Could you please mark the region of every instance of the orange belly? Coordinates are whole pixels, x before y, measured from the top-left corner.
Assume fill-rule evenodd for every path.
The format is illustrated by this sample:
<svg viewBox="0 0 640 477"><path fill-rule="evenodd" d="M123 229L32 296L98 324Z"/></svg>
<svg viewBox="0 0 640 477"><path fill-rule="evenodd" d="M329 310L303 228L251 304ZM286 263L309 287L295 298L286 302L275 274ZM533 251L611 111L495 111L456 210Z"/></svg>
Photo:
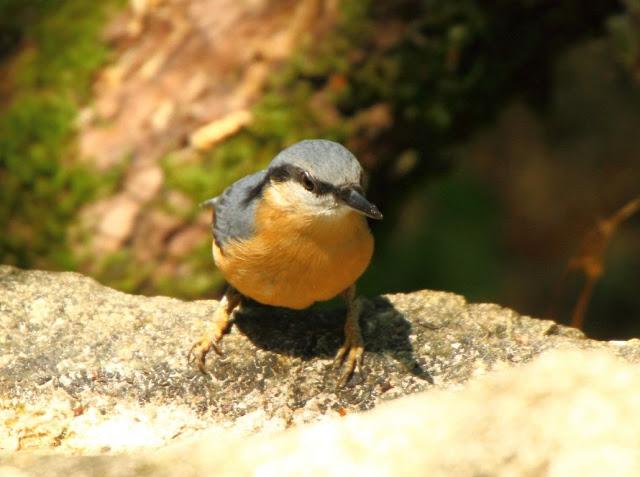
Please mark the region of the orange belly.
<svg viewBox="0 0 640 477"><path fill-rule="evenodd" d="M345 214L341 219L303 221L293 221L289 214L257 208L255 237L241 241L229 241L224 246L224 252L213 242L214 261L228 282L242 294L264 304L297 309L303 309L318 301L331 299L352 285L368 267L373 251L373 240L364 217L354 212Z"/></svg>

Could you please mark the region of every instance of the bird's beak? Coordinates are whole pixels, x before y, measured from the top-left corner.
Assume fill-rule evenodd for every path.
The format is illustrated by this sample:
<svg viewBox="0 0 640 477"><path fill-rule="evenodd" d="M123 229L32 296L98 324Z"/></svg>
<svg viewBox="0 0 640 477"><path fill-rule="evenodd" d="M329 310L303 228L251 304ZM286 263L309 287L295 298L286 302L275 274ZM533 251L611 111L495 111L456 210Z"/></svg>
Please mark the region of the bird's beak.
<svg viewBox="0 0 640 477"><path fill-rule="evenodd" d="M365 198L359 187L347 187L340 191L339 197L344 204L357 211L369 217L378 220L380 220L384 217L377 207Z"/></svg>

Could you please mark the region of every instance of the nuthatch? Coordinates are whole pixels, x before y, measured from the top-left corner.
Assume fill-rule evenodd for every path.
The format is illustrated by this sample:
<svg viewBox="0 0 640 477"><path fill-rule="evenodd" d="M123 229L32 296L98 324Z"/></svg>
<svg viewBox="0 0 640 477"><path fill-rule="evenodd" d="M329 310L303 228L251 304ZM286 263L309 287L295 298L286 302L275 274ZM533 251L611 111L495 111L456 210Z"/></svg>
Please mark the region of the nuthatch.
<svg viewBox="0 0 640 477"><path fill-rule="evenodd" d="M220 355L219 342L229 326L231 314L244 296L263 304L294 309L304 309L316 302L342 295L347 303L344 343L335 357L336 365L346 365L340 381L345 383L356 367L361 367L364 348L358 321L362 306L356 296L355 282L367 268L373 253L373 239L365 217L382 220L382 213L363 196L363 170L357 159L342 145L328 140L305 140L283 150L272 161L266 169L238 180L220 195L203 203L213 207L213 258L229 285L216 311L209 332L193 345L190 355L203 373L206 354L212 349Z"/></svg>

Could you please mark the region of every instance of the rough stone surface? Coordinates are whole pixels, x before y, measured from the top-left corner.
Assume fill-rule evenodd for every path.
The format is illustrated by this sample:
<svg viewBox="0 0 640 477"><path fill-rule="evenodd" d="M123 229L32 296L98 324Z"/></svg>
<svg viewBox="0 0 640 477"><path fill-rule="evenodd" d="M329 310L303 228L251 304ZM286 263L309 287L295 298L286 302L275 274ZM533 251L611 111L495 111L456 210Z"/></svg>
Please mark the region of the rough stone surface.
<svg viewBox="0 0 640 477"><path fill-rule="evenodd" d="M124 475L185 476L215 475L220 476L255 475L272 477L321 476L476 476L480 475L511 476L636 476L640 474L640 427L635 425L640 417L640 369L601 351L553 350L523 367L507 369L475 379L463 389L436 390L407 397L383 405L372 411L296 428L276 434L260 434L247 438L218 431L209 432L162 450L131 455L74 457L64 456L39 456L23 452L9 455L0 467L0 474L10 476L62 475L67 476L120 476Z"/></svg>
<svg viewBox="0 0 640 477"><path fill-rule="evenodd" d="M367 348L365 374L336 389L337 372L330 365L342 338L343 307L295 312L250 304L237 316L235 328L223 341L224 356L210 358L211 376L204 376L186 364L186 350L205 328L217 301L184 302L170 298L133 296L114 291L76 273L28 272L0 266L0 424L0 462L13 472L50 468L67 475L121 475L153 468L151 475L198 475L213 462L222 475L244 475L264 464L264 475L298 475L301 463L318 466L313 475L326 475L324 466L332 464L332 475L354 475L365 458L375 463L406 448L407 459L394 459L399 475L409 470L407 462L447 474L460 459L460 475L490 474L501 469L528 469L532 476L556 465L574 465L581 458L622 458L621 465L640 465L634 450L624 453L620 446L628 444L639 450L638 430L623 431L637 415L640 379L634 367L612 357L617 355L633 363L640 363L640 341L603 343L585 339L578 331L521 315L496 305L466 303L462 297L450 293L426 291L368 299L361 322ZM552 348L582 349L582 354L559 354L523 368L519 365ZM177 442L165 451L128 457L108 455L158 447ZM421 391L427 392L366 414L358 413L390 400ZM325 455L337 455L336 460L310 457L308 446L322 448ZM599 454L582 453L581 442L593 446L599 441L604 446ZM375 464L366 475L390 475L388 465ZM34 456L31 452L87 454L94 457ZM185 462L181 452L188 452L190 464L178 473L173 460ZM566 447L558 447L555 431L568 431ZM292 426L316 421L316 425L274 434ZM604 442L612 428L620 431L619 439ZM567 462L554 458L566 450Z"/></svg>

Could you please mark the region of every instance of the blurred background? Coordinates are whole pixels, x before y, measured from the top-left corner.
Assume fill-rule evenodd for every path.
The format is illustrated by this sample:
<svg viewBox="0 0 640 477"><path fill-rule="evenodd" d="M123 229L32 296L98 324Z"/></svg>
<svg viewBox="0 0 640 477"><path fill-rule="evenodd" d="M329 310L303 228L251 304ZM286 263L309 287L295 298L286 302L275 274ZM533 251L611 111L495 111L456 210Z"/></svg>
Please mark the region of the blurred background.
<svg viewBox="0 0 640 477"><path fill-rule="evenodd" d="M376 239L376 255L360 286L366 295L430 288L457 292L474 301L495 302L528 314L576 324L593 337L621 339L640 335L640 0L379 1L299 0L0 0L0 262L26 268L81 271L112 287L133 293L162 294L191 299L216 297L223 284L210 255L210 215L196 204L217 194L237 178L264 167L279 150L303 138L326 138L342 142L358 156L369 173L369 195L385 214L384 222L372 224Z"/></svg>

